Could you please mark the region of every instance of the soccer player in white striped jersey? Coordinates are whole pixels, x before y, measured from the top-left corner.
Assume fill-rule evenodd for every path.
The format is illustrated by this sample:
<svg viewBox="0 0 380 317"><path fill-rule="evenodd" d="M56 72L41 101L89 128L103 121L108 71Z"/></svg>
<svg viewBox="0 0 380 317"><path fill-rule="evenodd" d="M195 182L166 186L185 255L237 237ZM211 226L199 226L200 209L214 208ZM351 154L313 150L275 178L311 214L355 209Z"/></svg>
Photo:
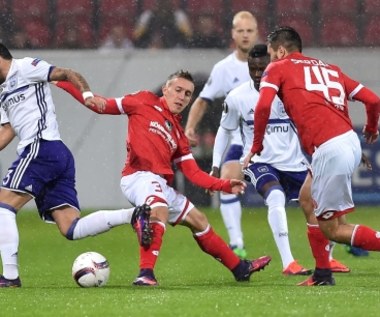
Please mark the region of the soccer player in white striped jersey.
<svg viewBox="0 0 380 317"><path fill-rule="evenodd" d="M248 52L258 40L258 28L256 19L249 11L242 11L235 14L232 23L232 38L235 44L235 50L229 55L214 66L208 80L200 94L191 107L186 125L185 133L189 140L191 145L197 145L196 127L201 120L207 108L208 104L219 98L224 98L233 88L237 87L250 79L247 64ZM230 246L239 257L244 258L248 255L244 249L243 234L241 228L241 218L242 210L240 200L238 196L226 193L221 193L220 198L221 203L220 207L224 223L229 235ZM228 152L225 156L220 175L221 178L235 178L239 177L241 168L239 161L242 154L242 143L240 135L232 133L230 143L231 145ZM219 177L219 174L212 173L213 176Z"/></svg>
<svg viewBox="0 0 380 317"><path fill-rule="evenodd" d="M19 140L17 149L18 157L11 166L3 179L0 195L0 250L3 272L0 276L0 288L9 287L21 287L21 281L19 276L18 259L19 236L16 221L16 213L29 201L34 199L41 218L48 222L55 222L60 232L69 240L75 240L107 231L113 227L130 222L134 208L111 211L98 211L80 219L80 210L75 187L75 172L74 159L70 151L61 140L55 113L55 109L48 81L62 80L72 82L83 94L86 106L90 107L95 106L100 108L104 107L104 101L91 93L89 86L83 76L69 69L56 67L40 59L27 57L19 59L14 59L7 47L0 43L0 114L1 118L0 133L0 150L2 150L17 136Z"/></svg>
<svg viewBox="0 0 380 317"><path fill-rule="evenodd" d="M258 193L263 197L268 208L268 220L282 261L284 275L310 275L311 271L301 266L293 257L289 244L287 220L285 208L286 201L297 199L299 191L307 174L307 161L302 152L298 140L298 136L288 116L280 99L276 98L273 104L272 111L265 139L265 150L258 156L254 158L254 163L244 172L246 180L250 181L255 187ZM252 79L231 91L227 96L224 103L224 109L214 147L213 168L219 168L221 163L220 159L228 146L226 136L237 131L241 133L244 145L244 155L249 152L253 137L254 122L252 120L259 94L258 90L262 73L269 62L266 45L260 44L255 46L249 51L248 64L249 72Z"/></svg>

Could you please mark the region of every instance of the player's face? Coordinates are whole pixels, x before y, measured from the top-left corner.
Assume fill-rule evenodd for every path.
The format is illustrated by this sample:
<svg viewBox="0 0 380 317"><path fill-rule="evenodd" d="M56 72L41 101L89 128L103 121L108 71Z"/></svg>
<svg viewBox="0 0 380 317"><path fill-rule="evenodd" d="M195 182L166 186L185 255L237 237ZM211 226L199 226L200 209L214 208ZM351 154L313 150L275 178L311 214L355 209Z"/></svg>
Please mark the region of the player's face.
<svg viewBox="0 0 380 317"><path fill-rule="evenodd" d="M250 52L249 51L257 41L258 37L258 31L257 24L256 20L251 19L247 18L244 18L237 20L235 25L232 30L232 37L235 43L236 49L246 53Z"/></svg>
<svg viewBox="0 0 380 317"><path fill-rule="evenodd" d="M182 112L190 102L194 91L194 84L190 81L186 79L182 78L174 78L167 83L163 88L163 95L170 111L175 114L178 114Z"/></svg>
<svg viewBox="0 0 380 317"><path fill-rule="evenodd" d="M265 57L248 58L248 64L250 77L251 77L254 83L255 89L259 90L260 83L262 75L265 69L269 63L269 56L263 56Z"/></svg>

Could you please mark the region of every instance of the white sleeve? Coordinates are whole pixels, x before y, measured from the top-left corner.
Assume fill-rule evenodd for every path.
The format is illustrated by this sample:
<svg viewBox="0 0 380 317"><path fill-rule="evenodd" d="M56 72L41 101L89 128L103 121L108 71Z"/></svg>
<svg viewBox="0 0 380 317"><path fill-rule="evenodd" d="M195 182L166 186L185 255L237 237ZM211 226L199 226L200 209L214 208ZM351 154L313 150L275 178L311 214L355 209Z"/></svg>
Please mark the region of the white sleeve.
<svg viewBox="0 0 380 317"><path fill-rule="evenodd" d="M213 158L212 167L216 167L219 168L221 164L222 159L227 149L231 132L225 129L221 126L218 129L215 139L215 141L213 151Z"/></svg>
<svg viewBox="0 0 380 317"><path fill-rule="evenodd" d="M227 130L234 130L238 129L239 125L240 114L239 114L237 102L231 95L232 94L228 94L223 104L223 111L222 116L220 121L220 125Z"/></svg>
<svg viewBox="0 0 380 317"><path fill-rule="evenodd" d="M55 66L53 66L45 61L41 60L37 58L32 58L28 57L23 59L22 70L22 75L27 82L33 83L40 82L42 81L47 82L49 78L48 79L51 69Z"/></svg>
<svg viewBox="0 0 380 317"><path fill-rule="evenodd" d="M218 67L218 65L215 65L212 70L210 75L199 96L203 99L210 100L212 101L218 98L224 97L225 96L223 86L223 73L221 67Z"/></svg>

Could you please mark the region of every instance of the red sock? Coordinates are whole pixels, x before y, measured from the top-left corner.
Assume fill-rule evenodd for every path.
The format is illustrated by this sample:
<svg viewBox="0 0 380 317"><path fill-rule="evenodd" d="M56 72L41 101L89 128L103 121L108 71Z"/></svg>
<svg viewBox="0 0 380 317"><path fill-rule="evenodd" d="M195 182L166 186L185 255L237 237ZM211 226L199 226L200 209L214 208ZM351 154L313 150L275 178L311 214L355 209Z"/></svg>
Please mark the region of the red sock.
<svg viewBox="0 0 380 317"><path fill-rule="evenodd" d="M320 226L315 226L307 225L308 230L307 231L309 242L313 256L315 260L315 264L316 268L323 269L330 268L329 253L329 241L323 234L319 227Z"/></svg>
<svg viewBox="0 0 380 317"><path fill-rule="evenodd" d="M380 233L368 227L361 225L357 225L355 228L353 235L352 241L352 245L369 251L380 251Z"/></svg>
<svg viewBox="0 0 380 317"><path fill-rule="evenodd" d="M140 269L151 269L153 270L158 257L159 253L162 243L162 238L165 231L165 226L161 223L153 223L151 224L152 234L152 241L150 246L148 249L144 249L144 248L140 246Z"/></svg>
<svg viewBox="0 0 380 317"><path fill-rule="evenodd" d="M206 253L212 256L219 261L225 266L231 270L235 268L240 262L240 259L235 254L221 238L215 233L211 227L207 231L200 236L194 235L194 237L201 249Z"/></svg>

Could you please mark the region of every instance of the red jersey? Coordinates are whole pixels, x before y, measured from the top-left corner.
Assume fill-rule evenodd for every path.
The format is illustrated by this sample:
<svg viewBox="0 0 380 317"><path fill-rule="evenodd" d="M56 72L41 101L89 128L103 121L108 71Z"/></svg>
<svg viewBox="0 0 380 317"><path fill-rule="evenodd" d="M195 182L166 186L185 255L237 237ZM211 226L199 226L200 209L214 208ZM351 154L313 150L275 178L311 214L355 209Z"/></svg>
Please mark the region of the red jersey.
<svg viewBox="0 0 380 317"><path fill-rule="evenodd" d="M187 139L180 124L181 117L170 112L166 104L165 100L148 91L142 91L135 94L126 95L121 99L116 99L121 113L127 114L129 119L128 125L127 150L127 156L125 166L122 172L123 175L131 174L137 171L150 171L170 178L173 176L172 163L176 160L187 155L191 155L190 147ZM110 99L107 103L112 103L114 99Z"/></svg>
<svg viewBox="0 0 380 317"><path fill-rule="evenodd" d="M216 178L202 171L196 163L191 153L189 142L180 124L181 116L172 113L169 109L163 97L159 97L151 92L147 91L142 91L135 93L126 95L120 98L112 98L106 99L106 109L102 112L92 108L97 113L118 115L123 114L128 115L128 132L126 144L127 152L127 156L122 175L127 175L132 174L138 171L149 171L155 174L161 175L171 183L174 173L172 167L173 163L177 164L186 177L191 180L194 184L212 190L222 190L226 192L231 192L231 188L230 181ZM82 95L76 87L68 82L59 82L57 86L67 91L83 104L84 102Z"/></svg>
<svg viewBox="0 0 380 317"><path fill-rule="evenodd" d="M368 131L377 131L379 112L379 99L376 95L356 81L344 74L337 66L326 63L318 59L305 56L297 52L290 54L286 57L269 64L262 77L260 88L261 96L255 111L255 137L252 152L257 153L262 143L266 124L265 120L268 100L261 95L267 94L267 97L276 92L285 105L286 112L296 125L304 149L308 154L312 154L316 148L328 140L352 129L352 124L348 112L348 99L355 99L364 102L367 109L368 119L367 127ZM263 92L269 88L273 92Z"/></svg>

